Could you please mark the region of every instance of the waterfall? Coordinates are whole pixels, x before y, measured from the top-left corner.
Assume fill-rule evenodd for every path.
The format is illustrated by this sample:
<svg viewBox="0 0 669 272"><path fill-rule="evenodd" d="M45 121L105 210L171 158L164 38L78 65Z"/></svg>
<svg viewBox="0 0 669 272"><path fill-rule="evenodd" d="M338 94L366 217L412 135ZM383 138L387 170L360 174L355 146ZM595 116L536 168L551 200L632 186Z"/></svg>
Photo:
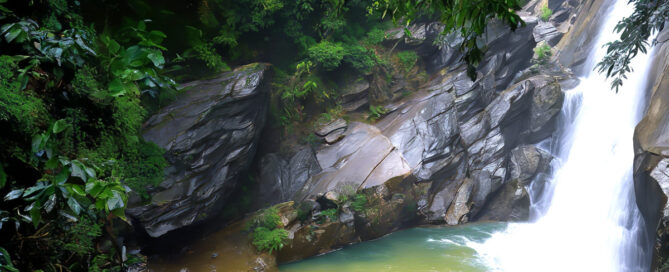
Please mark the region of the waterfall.
<svg viewBox="0 0 669 272"><path fill-rule="evenodd" d="M493 270L514 272L533 271L649 271L650 261L649 249L641 248L639 244L644 227L635 200L632 175L633 159L633 134L635 126L641 117L647 67L650 63L648 55L638 55L632 62L633 71L618 93L610 89L610 84L603 75L597 72L591 72L583 77L577 87L567 91L562 114L562 125L558 148L552 152L559 158L552 179L539 199L532 199L533 206L543 212L534 222L509 224L507 230L493 234L486 242L471 245ZM634 9L625 0L617 0L610 10L585 67L589 72L607 52L603 45L618 38L613 30L618 21Z"/></svg>

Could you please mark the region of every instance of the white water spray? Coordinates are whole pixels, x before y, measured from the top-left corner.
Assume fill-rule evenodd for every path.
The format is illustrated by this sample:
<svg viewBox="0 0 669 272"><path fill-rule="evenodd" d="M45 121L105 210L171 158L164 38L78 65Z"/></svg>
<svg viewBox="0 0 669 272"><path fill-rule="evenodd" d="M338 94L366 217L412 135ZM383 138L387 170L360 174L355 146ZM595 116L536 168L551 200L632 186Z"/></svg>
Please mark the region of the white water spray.
<svg viewBox="0 0 669 272"><path fill-rule="evenodd" d="M604 76L596 72L589 73L575 89L567 91L562 114L564 125L557 154L561 163L542 197L550 198L532 202L549 203L544 215L534 223L512 224L503 232L497 233L483 244L471 244L493 270L510 272L539 271L645 271L649 270L649 256L638 245L644 226L634 199L632 173L633 159L633 129L641 117L640 110L644 93L647 66L650 61L648 55L637 55L632 64L634 70L616 95ZM634 9L624 0L617 0L606 20L585 68L591 71L596 63L606 54L605 43L619 38L612 30L618 21Z"/></svg>

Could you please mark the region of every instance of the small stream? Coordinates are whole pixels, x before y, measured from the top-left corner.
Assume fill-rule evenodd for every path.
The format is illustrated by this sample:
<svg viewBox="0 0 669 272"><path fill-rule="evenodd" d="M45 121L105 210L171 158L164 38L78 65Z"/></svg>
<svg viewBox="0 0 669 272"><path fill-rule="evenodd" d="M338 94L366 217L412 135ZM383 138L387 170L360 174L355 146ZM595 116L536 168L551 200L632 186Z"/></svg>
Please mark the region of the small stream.
<svg viewBox="0 0 669 272"><path fill-rule="evenodd" d="M376 240L357 244L323 255L292 263L282 265L278 268L283 272L333 272L346 271L350 272L387 271L394 271L401 272L408 271L417 272L426 271L443 272L456 271L469 272L490 271L475 250L469 245L483 242L491 237L493 233L503 231L506 227L506 223L477 223L450 227L414 228L393 233Z"/></svg>

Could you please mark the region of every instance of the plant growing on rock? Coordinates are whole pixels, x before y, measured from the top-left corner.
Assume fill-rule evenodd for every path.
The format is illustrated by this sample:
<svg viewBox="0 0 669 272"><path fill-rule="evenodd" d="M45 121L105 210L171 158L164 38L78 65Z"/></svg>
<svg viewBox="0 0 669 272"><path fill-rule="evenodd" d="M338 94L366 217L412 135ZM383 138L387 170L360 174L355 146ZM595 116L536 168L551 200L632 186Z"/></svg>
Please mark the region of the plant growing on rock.
<svg viewBox="0 0 669 272"><path fill-rule="evenodd" d="M544 65L548 63L549 60L552 55L552 50L550 46L544 42L543 42L539 44L534 48L535 58L535 62L540 65Z"/></svg>
<svg viewBox="0 0 669 272"><path fill-rule="evenodd" d="M263 227L259 227L254 230L253 235L253 239L252 243L258 250L263 251L267 251L271 254L273 251L277 251L283 248L285 242L288 238L289 233L285 230L279 228L270 230L270 229Z"/></svg>
<svg viewBox="0 0 669 272"><path fill-rule="evenodd" d="M380 105L376 106L370 105L368 116L368 118L367 119L373 122L374 122L380 118L388 112L388 110L384 107Z"/></svg>
<svg viewBox="0 0 669 272"><path fill-rule="evenodd" d="M540 9L541 14L540 16L543 21L548 21L552 15L553 13L553 12L548 6L548 4L544 4L546 5L542 6L541 11Z"/></svg>
<svg viewBox="0 0 669 272"><path fill-rule="evenodd" d="M249 221L247 223L246 227L247 231L251 231L252 243L259 251L268 251L270 254L274 251L280 250L284 246L289 234L283 227L281 222L281 218L276 207L270 207L254 217Z"/></svg>
<svg viewBox="0 0 669 272"><path fill-rule="evenodd" d="M403 68L405 72L409 72L416 64L418 60L418 56L415 51L402 51L397 54L401 67Z"/></svg>
<svg viewBox="0 0 669 272"><path fill-rule="evenodd" d="M351 207L354 211L359 212L363 212L365 209L367 205L368 201L367 197L363 194L356 194L351 203Z"/></svg>
<svg viewBox="0 0 669 272"><path fill-rule="evenodd" d="M339 211L338 210L333 208L334 209L329 209L321 211L321 216L322 219L326 219L332 222L336 221L338 219L338 215ZM325 222L320 222L323 223Z"/></svg>

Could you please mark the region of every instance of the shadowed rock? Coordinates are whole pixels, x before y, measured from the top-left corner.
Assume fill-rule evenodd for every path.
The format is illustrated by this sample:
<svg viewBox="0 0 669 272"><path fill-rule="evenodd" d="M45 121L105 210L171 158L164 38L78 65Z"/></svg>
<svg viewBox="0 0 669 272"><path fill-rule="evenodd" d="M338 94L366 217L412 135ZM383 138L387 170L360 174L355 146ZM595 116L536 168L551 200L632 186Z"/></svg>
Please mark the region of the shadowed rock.
<svg viewBox="0 0 669 272"><path fill-rule="evenodd" d="M153 237L158 237L169 231L201 221L216 213L224 204L237 185L243 172L247 170L253 158L261 130L264 125L267 108L266 70L268 66L264 64L252 64L241 67L210 80L195 81L182 86L186 91L173 103L165 107L147 121L144 126L144 138L157 144L166 150L166 157L170 165L166 170L166 178L159 186L150 192L152 199L150 204L127 209L128 214L139 221L147 233Z"/></svg>

